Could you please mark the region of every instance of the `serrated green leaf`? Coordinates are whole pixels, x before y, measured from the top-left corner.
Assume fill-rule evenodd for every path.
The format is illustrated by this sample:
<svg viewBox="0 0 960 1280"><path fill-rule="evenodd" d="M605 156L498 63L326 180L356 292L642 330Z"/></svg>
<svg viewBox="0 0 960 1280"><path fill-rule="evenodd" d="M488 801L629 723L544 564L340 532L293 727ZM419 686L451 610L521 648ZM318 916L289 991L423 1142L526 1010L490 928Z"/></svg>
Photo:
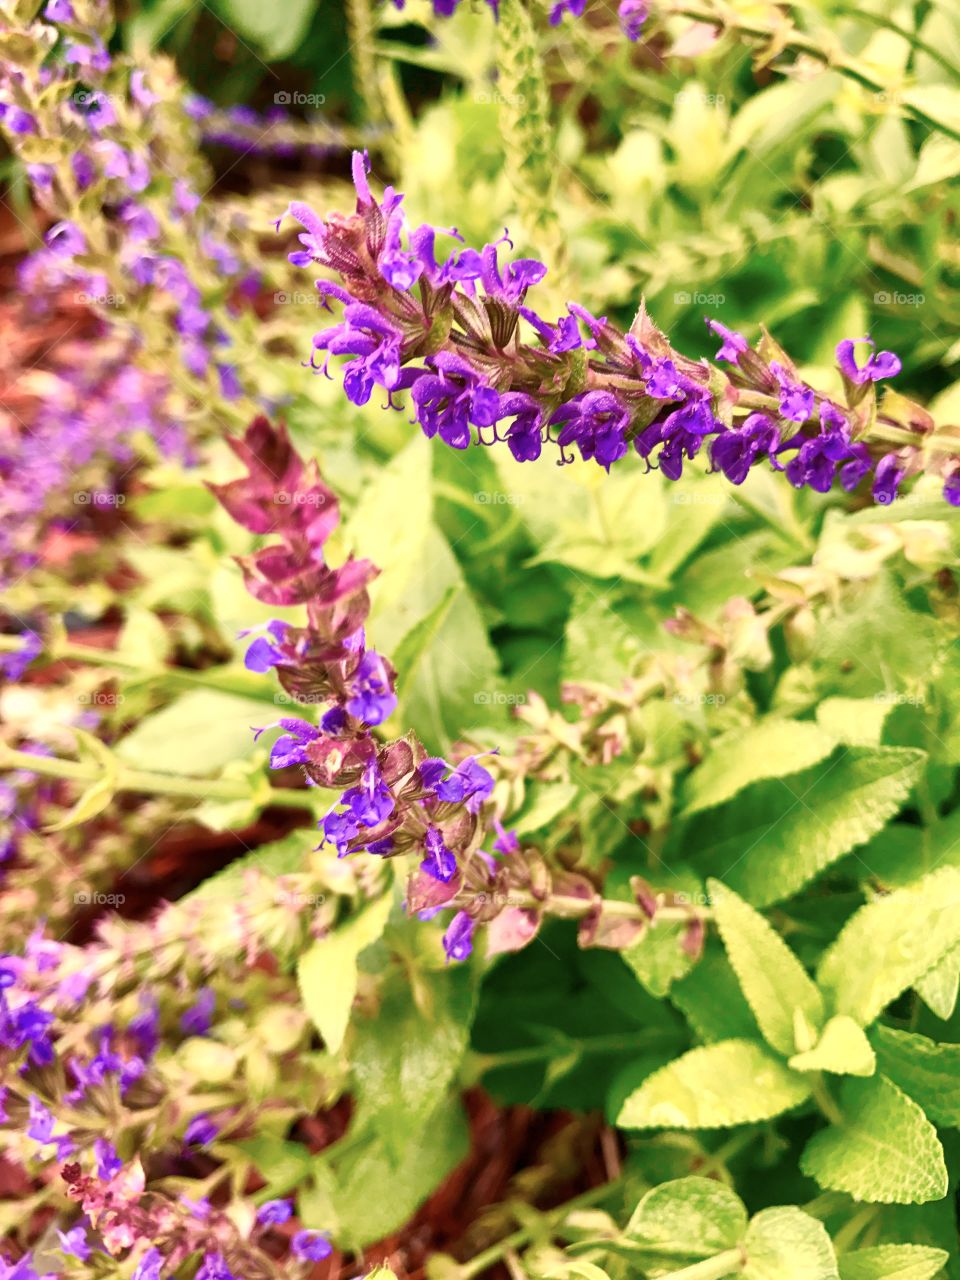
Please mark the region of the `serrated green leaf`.
<svg viewBox="0 0 960 1280"><path fill-rule="evenodd" d="M712 745L711 752L691 775L684 793L686 812L692 813L722 804L753 783L801 772L829 756L836 746L836 739L813 722L771 718L723 736Z"/></svg>
<svg viewBox="0 0 960 1280"><path fill-rule="evenodd" d="M327 936L316 941L300 958L297 970L297 980L303 1004L321 1035L328 1050L336 1054L341 1048L349 1020L358 982L357 961L360 953L381 936L390 912L392 899L390 894L385 894L366 907L358 916L337 927Z"/></svg>
<svg viewBox="0 0 960 1280"><path fill-rule="evenodd" d="M817 1044L810 1050L793 1056L789 1060L789 1067L799 1071L825 1071L832 1074L864 1076L872 1075L876 1069L876 1059L870 1043L861 1027L846 1015L837 1015L828 1021Z"/></svg>
<svg viewBox="0 0 960 1280"><path fill-rule="evenodd" d="M900 889L861 908L850 920L820 962L817 981L837 1013L847 1013L864 1027L870 1024L889 1003L931 969L960 942L960 870L949 866L927 876L915 886Z"/></svg>
<svg viewBox="0 0 960 1280"><path fill-rule="evenodd" d="M936 1131L920 1107L892 1082L880 1075L864 1080L849 1078L842 1087L840 1107L844 1124L832 1125L813 1137L801 1156L801 1169L826 1189L844 1191L859 1200L884 1203L921 1203L942 1198L947 1193L948 1181L943 1151Z"/></svg>
<svg viewBox="0 0 960 1280"><path fill-rule="evenodd" d="M845 744L861 746L879 746L884 724L893 705L892 701L875 698L852 698L837 696L824 699L816 709L817 723L829 734Z"/></svg>
<svg viewBox="0 0 960 1280"><path fill-rule="evenodd" d="M956 947L945 955L941 961L919 979L915 984L915 989L929 1009L942 1020L947 1020L952 1016L960 993L960 947Z"/></svg>
<svg viewBox="0 0 960 1280"><path fill-rule="evenodd" d="M705 1258L737 1244L747 1230L747 1214L743 1203L733 1190L714 1180L694 1176L665 1182L649 1191L639 1202L624 1231L625 1238L651 1248L652 1254L661 1253L678 1261Z"/></svg>
<svg viewBox="0 0 960 1280"><path fill-rule="evenodd" d="M921 1035L878 1025L872 1034L880 1071L918 1103L934 1122L949 1126L960 1126L960 1045L935 1042Z"/></svg>
<svg viewBox="0 0 960 1280"><path fill-rule="evenodd" d="M888 1244L857 1250L843 1255L840 1260L840 1280L930 1280L939 1275L949 1258L946 1251L922 1245L906 1244L902 1245Z"/></svg>
<svg viewBox="0 0 960 1280"><path fill-rule="evenodd" d="M809 1095L809 1085L801 1074L792 1072L761 1044L745 1040L729 1040L692 1050L650 1076L623 1104L617 1123L626 1128L721 1128L769 1119L804 1102Z"/></svg>
<svg viewBox="0 0 960 1280"><path fill-rule="evenodd" d="M821 1222L793 1206L767 1208L752 1218L743 1244L746 1260L742 1273L746 1280L837 1280L839 1274L833 1246L825 1227Z"/></svg>
<svg viewBox="0 0 960 1280"><path fill-rule="evenodd" d="M144 719L118 743L116 753L120 760L138 768L201 777L210 776L238 757L250 755L255 749L253 731L271 717L263 702L205 689L186 692L174 702Z"/></svg>
<svg viewBox="0 0 960 1280"><path fill-rule="evenodd" d="M707 882L716 922L730 961L767 1044L784 1055L792 1054L798 1046L796 1042L796 1016L798 1010L815 1034L819 1032L824 1020L823 1001L816 986L793 953L765 918L719 881L711 880Z"/></svg>
<svg viewBox="0 0 960 1280"><path fill-rule="evenodd" d="M712 1042L730 1039L756 1039L759 1031L754 1015L743 995L736 976L719 941L708 938L703 956L687 976L674 983L670 991L670 1000L681 1010L696 1034L703 1041Z"/></svg>
<svg viewBox="0 0 960 1280"><path fill-rule="evenodd" d="M906 800L925 760L924 752L897 748L841 748L838 754L814 769L784 781L761 783L739 796L702 828L710 864L732 889L757 906L766 906L790 896L844 854L866 841L897 813Z"/></svg>
<svg viewBox="0 0 960 1280"><path fill-rule="evenodd" d="M674 982L686 975L696 965L693 957L683 948L682 941L687 925L684 920L660 924L645 933L640 940L622 951L623 958L649 993L659 998L665 996ZM686 895L691 903L702 899L702 884L699 877L685 868L676 866L670 874L650 875L648 882L654 890L664 890Z"/></svg>

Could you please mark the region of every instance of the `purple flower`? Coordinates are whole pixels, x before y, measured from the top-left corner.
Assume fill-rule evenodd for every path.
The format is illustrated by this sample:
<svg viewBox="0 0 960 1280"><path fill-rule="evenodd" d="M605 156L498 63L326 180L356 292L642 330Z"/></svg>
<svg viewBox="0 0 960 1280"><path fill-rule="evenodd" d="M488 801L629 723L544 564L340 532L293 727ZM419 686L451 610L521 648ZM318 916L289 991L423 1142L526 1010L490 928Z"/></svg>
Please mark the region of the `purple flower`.
<svg viewBox="0 0 960 1280"><path fill-rule="evenodd" d="M402 334L395 325L373 307L362 303L352 302L345 306L342 323L317 333L313 339L314 350L326 350L333 354L346 354L354 356L344 367L344 390L351 402L361 407L369 401L374 385L381 385L390 392L399 386Z"/></svg>
<svg viewBox="0 0 960 1280"><path fill-rule="evenodd" d="M953 506L960 506L960 468L955 468L946 478L944 483L943 494L944 498Z"/></svg>
<svg viewBox="0 0 960 1280"><path fill-rule="evenodd" d="M348 714L371 726L379 725L389 717L397 706L397 698L392 689L392 683L384 660L373 650L368 650L360 661L351 681L351 696L344 706Z"/></svg>
<svg viewBox="0 0 960 1280"><path fill-rule="evenodd" d="M629 411L612 393L604 391L590 391L579 394L560 406L551 417L550 424L562 427L557 436L557 443L562 448L576 443L584 460L594 459L606 469L627 452L625 433L630 421Z"/></svg>
<svg viewBox="0 0 960 1280"><path fill-rule="evenodd" d="M61 1249L65 1253L75 1257L82 1261L88 1261L91 1251L87 1240L85 1228L79 1224L65 1232L57 1231Z"/></svg>
<svg viewBox="0 0 960 1280"><path fill-rule="evenodd" d="M123 1166L115 1147L108 1139L99 1138L94 1141L94 1154L96 1161L96 1176L103 1182L109 1181L119 1173Z"/></svg>
<svg viewBox="0 0 960 1280"><path fill-rule="evenodd" d="M210 1119L206 1113L199 1113L188 1123L183 1136L183 1145L188 1146L192 1145L205 1146L214 1141L220 1131L219 1125Z"/></svg>
<svg viewBox="0 0 960 1280"><path fill-rule="evenodd" d="M813 414L815 398L813 389L805 384L795 382L784 367L776 362L771 362L770 369L777 379L780 390L780 412L785 418L801 423L806 422Z"/></svg>
<svg viewBox="0 0 960 1280"><path fill-rule="evenodd" d="M291 1242L291 1252L297 1257L305 1261L321 1261L332 1254L333 1248L327 1236L315 1231L303 1230L296 1233Z"/></svg>
<svg viewBox="0 0 960 1280"><path fill-rule="evenodd" d="M348 811L328 813L319 825L323 835L323 843L331 843L337 849L338 857L342 857L347 854L349 844L359 835L360 825L354 816Z"/></svg>
<svg viewBox="0 0 960 1280"><path fill-rule="evenodd" d="M636 42L639 38L644 24L648 16L648 7L642 0L621 0L618 9L619 24L624 35L632 42Z"/></svg>
<svg viewBox="0 0 960 1280"><path fill-rule="evenodd" d="M729 363L737 364L739 356L749 350L749 345L744 337L739 333L724 326L721 322L707 318L706 323L709 329L722 340L722 344L716 355L715 359L721 359Z"/></svg>
<svg viewBox="0 0 960 1280"><path fill-rule="evenodd" d="M0 654L0 676L14 683L20 681L26 670L40 654L43 649L43 640L36 632L29 630L22 633L21 637L20 648L14 651Z"/></svg>
<svg viewBox="0 0 960 1280"><path fill-rule="evenodd" d="M429 827L424 840L427 855L420 863L421 869L428 875L442 883L449 883L457 874L457 864L455 856L444 844L441 831L435 827Z"/></svg>
<svg viewBox="0 0 960 1280"><path fill-rule="evenodd" d="M296 764L305 764L308 759L308 749L311 743L323 737L323 730L302 719L294 718L283 718L278 723L286 732L273 743L270 754L270 767L277 769Z"/></svg>
<svg viewBox="0 0 960 1280"><path fill-rule="evenodd" d="M31 1094L28 1101L29 1113L29 1123L26 1130L26 1135L41 1144L45 1145L51 1142L53 1131L56 1121L52 1113L35 1095Z"/></svg>
<svg viewBox="0 0 960 1280"><path fill-rule="evenodd" d="M473 936L475 928L475 921L466 912L458 911L443 935L442 944L448 961L463 961L471 954L473 947Z"/></svg>
<svg viewBox="0 0 960 1280"><path fill-rule="evenodd" d="M542 434L541 411L537 401L525 393L510 392L501 396L498 413L498 422L508 418L514 418L507 434L507 443L514 458L520 462L537 460L542 450Z"/></svg>
<svg viewBox="0 0 960 1280"><path fill-rule="evenodd" d="M558 26L566 12L577 18L582 16L586 6L586 0L559 0L551 8L548 19L550 26Z"/></svg>
<svg viewBox="0 0 960 1280"><path fill-rule="evenodd" d="M494 777L478 763L475 757L469 757L454 769L447 778L436 777L436 764L440 765L445 772L449 767L445 761L425 761L420 770L424 785L433 790L438 799L444 802L458 803L465 800L469 811L476 814L493 789ZM424 765L430 765L429 774L424 774ZM427 776L433 781L427 782Z"/></svg>
<svg viewBox="0 0 960 1280"><path fill-rule="evenodd" d="M35 117L30 113L15 105L0 104L0 118L11 132L18 135L37 133L37 122Z"/></svg>
<svg viewBox="0 0 960 1280"><path fill-rule="evenodd" d="M900 359L893 353L888 351L874 352L875 344L869 336L855 340L847 339L840 342L836 348L837 363L844 376L850 381L858 385L893 377L900 373L902 366ZM862 367L857 365L855 357L855 346L857 342L867 343L872 351Z"/></svg>
<svg viewBox="0 0 960 1280"><path fill-rule="evenodd" d="M50 22L74 22L74 12L69 0L49 0L44 10L44 17Z"/></svg>
<svg viewBox="0 0 960 1280"><path fill-rule="evenodd" d="M899 486L905 474L900 458L895 454L888 454L881 458L876 465L872 494L874 501L884 505L890 504L896 497Z"/></svg>
<svg viewBox="0 0 960 1280"><path fill-rule="evenodd" d="M196 1273L195 1280L235 1280L234 1276L227 1265L221 1253L216 1250L205 1253L200 1267Z"/></svg>
<svg viewBox="0 0 960 1280"><path fill-rule="evenodd" d="M163 1256L157 1248L152 1247L143 1254L132 1275L132 1280L160 1280Z"/></svg>
<svg viewBox="0 0 960 1280"><path fill-rule="evenodd" d="M127 1032L135 1041L142 1057L147 1060L152 1058L159 1044L159 1012L156 1003L149 997L141 997L141 1011L128 1023Z"/></svg>
<svg viewBox="0 0 960 1280"><path fill-rule="evenodd" d="M216 997L212 988L204 987L199 991L197 1001L180 1017L180 1024L182 1029L186 1034L196 1036L203 1036L207 1034L211 1026L216 1003Z"/></svg>
<svg viewBox="0 0 960 1280"><path fill-rule="evenodd" d="M285 1199L275 1199L264 1203L257 1211L257 1220L260 1225L267 1226L279 1225L287 1222L293 1214L292 1201Z"/></svg>
<svg viewBox="0 0 960 1280"><path fill-rule="evenodd" d="M386 820L394 812L395 804L393 795L384 782L377 764L373 762L365 769L360 785L349 789L343 793L341 800L358 823L364 826L373 827Z"/></svg>
<svg viewBox="0 0 960 1280"><path fill-rule="evenodd" d="M779 444L779 433L772 419L766 414L756 413L750 415L737 430L730 430L720 433L711 445L711 464L723 473L732 484L739 485L743 483L760 453L771 453Z"/></svg>
<svg viewBox="0 0 960 1280"><path fill-rule="evenodd" d="M494 816L493 823L497 836L492 846L495 851L505 854L516 853L519 849L519 840L514 830L507 831L502 824L498 816Z"/></svg>
<svg viewBox="0 0 960 1280"><path fill-rule="evenodd" d="M459 449L467 448L471 441L470 423L479 427L492 426L501 414L498 393L483 382L481 375L466 361L450 352L440 352L429 361L438 373L424 373L414 382L411 397L416 407L417 416L425 435L430 439L438 434L445 443Z"/></svg>
<svg viewBox="0 0 960 1280"><path fill-rule="evenodd" d="M64 258L72 258L86 252L87 248L85 237L76 224L68 221L61 221L48 230L44 237L46 245L54 256Z"/></svg>

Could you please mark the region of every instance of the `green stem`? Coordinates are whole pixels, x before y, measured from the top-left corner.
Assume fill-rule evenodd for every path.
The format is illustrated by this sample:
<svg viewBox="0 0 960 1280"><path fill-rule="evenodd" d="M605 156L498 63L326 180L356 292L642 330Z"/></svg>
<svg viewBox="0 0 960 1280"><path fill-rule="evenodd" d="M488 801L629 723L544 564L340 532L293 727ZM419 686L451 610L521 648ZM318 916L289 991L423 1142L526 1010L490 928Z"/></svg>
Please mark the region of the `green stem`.
<svg viewBox="0 0 960 1280"><path fill-rule="evenodd" d="M846 54L821 48L818 42L795 29L787 34L783 49L808 56L843 75L876 94L894 92L891 88L870 74ZM767 42L779 36L778 32L740 17L730 10L724 9L722 14L707 5L700 6L683 2L673 12L690 19L733 31L740 35ZM960 143L960 131L931 115L927 111L903 101L902 107L914 119Z"/></svg>
<svg viewBox="0 0 960 1280"><path fill-rule="evenodd" d="M742 1272L745 1262L743 1252L738 1246L715 1256L671 1274L670 1280L716 1280Z"/></svg>
<svg viewBox="0 0 960 1280"><path fill-rule="evenodd" d="M465 1060L464 1068L468 1078L473 1080L492 1070L535 1063L554 1057L563 1048L554 1043L547 1043L490 1053L478 1052L470 1053ZM570 1047L581 1056L648 1049L658 1044L675 1043L676 1037L671 1030L647 1030L631 1034L614 1033L590 1037L580 1041L572 1041Z"/></svg>
<svg viewBox="0 0 960 1280"><path fill-rule="evenodd" d="M812 1087L811 1092L814 1101L822 1113L829 1122L839 1127L844 1126L844 1116L838 1105L829 1091L822 1075L819 1073L812 1077Z"/></svg>
<svg viewBox="0 0 960 1280"><path fill-rule="evenodd" d="M114 782L115 791L122 791L228 801L251 798L250 786L244 779L208 779L132 769L120 764ZM95 764L44 756L0 746L0 769L21 769L32 773L87 785L97 782L105 775ZM316 796L323 796L325 805L329 803L329 794L323 791L268 788L263 791L263 806L276 805L311 809Z"/></svg>
<svg viewBox="0 0 960 1280"><path fill-rule="evenodd" d="M554 1229L560 1225L565 1217L575 1210L587 1207L605 1199L607 1195L616 1190L624 1179L618 1178L581 1194L543 1215L538 1215L535 1223L515 1231L459 1267L457 1272L458 1280L470 1280L497 1264L508 1253L529 1243L544 1226Z"/></svg>
<svg viewBox="0 0 960 1280"><path fill-rule="evenodd" d="M600 907L605 916L641 920L650 924L648 913L638 903L621 899L593 899L561 894L550 894L542 899L527 891L510 889L509 894L510 906L528 910L540 910L561 918L579 919ZM661 904L657 909L653 923L691 921L695 919L711 919L712 911L709 907Z"/></svg>

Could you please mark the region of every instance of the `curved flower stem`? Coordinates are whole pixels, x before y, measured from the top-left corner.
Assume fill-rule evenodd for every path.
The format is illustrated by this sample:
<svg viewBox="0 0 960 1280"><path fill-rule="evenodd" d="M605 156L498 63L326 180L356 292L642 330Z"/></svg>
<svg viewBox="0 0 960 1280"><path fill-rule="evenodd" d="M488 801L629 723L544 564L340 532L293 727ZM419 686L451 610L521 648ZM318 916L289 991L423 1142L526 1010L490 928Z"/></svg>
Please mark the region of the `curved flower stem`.
<svg viewBox="0 0 960 1280"><path fill-rule="evenodd" d="M672 1273L672 1280L719 1280L743 1271L746 1261L743 1250L738 1246L715 1256Z"/></svg>
<svg viewBox="0 0 960 1280"><path fill-rule="evenodd" d="M716 7L709 4L698 5L682 0L672 12L695 21L712 25L731 31L740 36L768 42L776 41L779 49L805 55L818 61L876 94L891 93L890 87L837 47L823 48L817 41L792 27L786 32L741 17L732 9ZM932 129L960 142L960 131L923 109L905 101L901 105L914 119Z"/></svg>
<svg viewBox="0 0 960 1280"><path fill-rule="evenodd" d="M114 790L121 791L228 801L252 798L250 785L243 779L210 779L131 769L120 764L113 782ZM100 781L106 775L96 764L44 756L0 746L0 768L23 771L87 785ZM309 809L314 807L315 797L323 797L322 807L329 807L329 793L321 790L300 790L263 787L263 806L276 805Z"/></svg>

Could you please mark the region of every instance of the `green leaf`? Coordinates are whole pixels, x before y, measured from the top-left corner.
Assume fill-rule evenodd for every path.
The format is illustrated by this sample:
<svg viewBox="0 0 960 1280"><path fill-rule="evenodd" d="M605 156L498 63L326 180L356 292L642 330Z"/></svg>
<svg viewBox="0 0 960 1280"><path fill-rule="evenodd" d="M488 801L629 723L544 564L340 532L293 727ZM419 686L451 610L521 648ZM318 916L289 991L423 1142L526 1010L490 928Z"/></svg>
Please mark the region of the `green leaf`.
<svg viewBox="0 0 960 1280"><path fill-rule="evenodd" d="M731 1039L756 1039L759 1029L754 1016L742 993L738 980L720 944L709 937L703 955L686 977L674 983L670 991L670 999L682 1012L698 1037L707 1042Z"/></svg>
<svg viewBox="0 0 960 1280"><path fill-rule="evenodd" d="M960 945L946 954L941 961L919 979L915 984L915 989L929 1009L942 1020L947 1020L952 1016L960 993Z"/></svg>
<svg viewBox="0 0 960 1280"><path fill-rule="evenodd" d="M745 1280L836 1280L839 1274L834 1249L826 1229L821 1222L793 1206L767 1208L751 1219L743 1245L747 1259L742 1274Z"/></svg>
<svg viewBox="0 0 960 1280"><path fill-rule="evenodd" d="M426 1116L451 1082L466 1049L475 1000L474 977L467 965L433 974L417 973L415 990L421 1001L417 1004L409 981L397 978L386 984L377 1016L356 1022L352 1061L356 1097L362 1117L386 1111L401 1111L409 1117Z"/></svg>
<svg viewBox="0 0 960 1280"><path fill-rule="evenodd" d="M960 1126L960 1045L935 1042L923 1036L878 1024L872 1035L880 1070L924 1109L926 1114L936 1123L953 1127Z"/></svg>
<svg viewBox="0 0 960 1280"><path fill-rule="evenodd" d="M323 1038L326 1048L332 1053L337 1053L342 1045L357 988L357 961L361 952L382 935L390 911L392 898L389 892L372 902L356 917L337 927L327 936L318 940L302 955L298 964L297 978L303 1004Z"/></svg>
<svg viewBox="0 0 960 1280"><path fill-rule="evenodd" d="M870 1043L861 1027L846 1015L837 1015L828 1021L816 1045L808 1051L795 1055L789 1059L789 1067L799 1071L825 1071L829 1073L844 1075L871 1076L876 1069L876 1059Z"/></svg>
<svg viewBox="0 0 960 1280"><path fill-rule="evenodd" d="M682 943L687 924L684 920L659 924L649 930L636 943L622 950L623 958L649 993L659 998L665 996L674 982L686 975L695 965L694 959L683 947ZM697 875L680 866L675 866L670 873L654 874L647 879L653 890L663 890L685 895L690 902L703 901L702 883Z"/></svg>
<svg viewBox="0 0 960 1280"><path fill-rule="evenodd" d="M215 9L228 27L233 29L243 40L251 42L264 58L271 60L283 60L297 50L309 28L315 7L315 0L285 0L282 6L265 5L256 0L215 0Z"/></svg>
<svg viewBox="0 0 960 1280"><path fill-rule="evenodd" d="M556 782L534 784L532 803L524 809L519 817L511 819L508 825L521 837L543 829L568 810L578 795L578 788L571 783Z"/></svg>
<svg viewBox="0 0 960 1280"><path fill-rule="evenodd" d="M916 885L900 889L863 906L851 919L820 961L818 983L837 1012L848 1014L863 1026L869 1025L889 1003L931 969L960 942L960 870L949 866L927 876Z"/></svg>
<svg viewBox="0 0 960 1280"><path fill-rule="evenodd" d="M736 1245L747 1230L747 1213L741 1200L730 1188L715 1180L693 1176L667 1182L655 1187L642 1198L624 1230L625 1238L647 1246L663 1246L650 1251L678 1260L705 1258Z"/></svg>
<svg viewBox="0 0 960 1280"><path fill-rule="evenodd" d="M195 690L184 694L171 704L143 720L117 745L116 754L122 761L141 769L200 777L210 776L238 757L251 754L255 749L252 729L262 725L270 716L263 702L209 690Z"/></svg>
<svg viewBox="0 0 960 1280"><path fill-rule="evenodd" d="M833 1125L812 1137L801 1157L801 1169L823 1188L847 1192L856 1199L884 1203L921 1203L942 1198L947 1193L948 1181L943 1151L935 1129L918 1105L890 1081L879 1075L867 1080L848 1079L841 1090L842 1125Z"/></svg>
<svg viewBox="0 0 960 1280"><path fill-rule="evenodd" d="M350 1147L341 1154L335 1145L316 1159L325 1193L322 1205L301 1198L301 1216L307 1228L336 1230L338 1241L355 1250L389 1235L403 1225L469 1151L469 1132L461 1105L457 1101L441 1098L439 1105L428 1114L406 1112L402 1107L379 1116L376 1122L346 1136Z"/></svg>
<svg viewBox="0 0 960 1280"><path fill-rule="evenodd" d="M797 1043L798 1016L813 1036L819 1032L824 1020L823 1001L816 986L790 949L765 918L716 879L706 882L714 909L714 916L729 959L765 1040L784 1056L809 1046Z"/></svg>
<svg viewBox="0 0 960 1280"><path fill-rule="evenodd" d="M771 718L723 736L713 743L710 753L691 775L685 791L685 811L692 813L724 803L752 783L796 773L813 766L830 755L836 745L836 738L811 722Z"/></svg>
<svg viewBox="0 0 960 1280"><path fill-rule="evenodd" d="M950 1257L944 1250L921 1245L907 1244L902 1245L888 1244L857 1250L843 1255L840 1260L840 1280L930 1280L939 1275Z"/></svg>
<svg viewBox="0 0 960 1280"><path fill-rule="evenodd" d="M816 712L817 723L829 734L845 744L861 746L879 746L886 719L894 704L877 698L852 698L837 696L824 699L818 706Z"/></svg>
<svg viewBox="0 0 960 1280"><path fill-rule="evenodd" d="M255 1137L233 1144L248 1157L253 1168L267 1183L265 1199L286 1194L295 1188L308 1177L312 1166L312 1157L308 1148L300 1143L265 1134L260 1134Z"/></svg>
<svg viewBox="0 0 960 1280"><path fill-rule="evenodd" d="M624 1103L617 1122L621 1127L638 1129L653 1128L709 1129L767 1120L804 1102L810 1093L809 1085L800 1074L791 1072L762 1045L746 1040L728 1040L692 1050L650 1076Z"/></svg>
<svg viewBox="0 0 960 1280"><path fill-rule="evenodd" d="M866 841L902 808L926 758L922 751L893 748L847 748L825 764L785 781L759 783L694 831L706 841L705 855L727 884L756 906L766 906L790 896L844 854Z"/></svg>

